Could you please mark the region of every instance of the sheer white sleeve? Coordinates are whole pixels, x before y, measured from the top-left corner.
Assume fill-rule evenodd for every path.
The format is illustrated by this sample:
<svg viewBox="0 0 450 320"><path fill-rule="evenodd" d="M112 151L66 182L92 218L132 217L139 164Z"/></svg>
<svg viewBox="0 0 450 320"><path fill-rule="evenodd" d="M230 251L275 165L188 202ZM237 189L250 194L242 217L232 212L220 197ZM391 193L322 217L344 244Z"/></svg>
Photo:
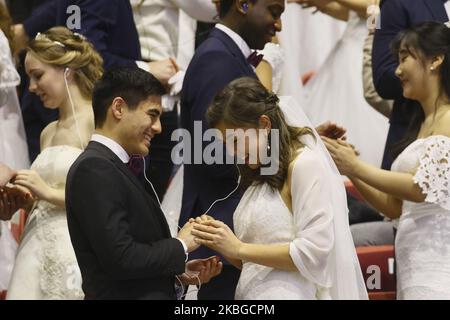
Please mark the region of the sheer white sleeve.
<svg viewBox="0 0 450 320"><path fill-rule="evenodd" d="M434 136L427 139L425 148L425 152L422 156L420 160L419 166L413 178L414 182L419 185L426 197L425 201L431 203L439 204L443 209L450 210L450 138L443 136Z"/></svg>
<svg viewBox="0 0 450 320"><path fill-rule="evenodd" d="M291 185L292 205L295 229L295 239L290 245L290 255L299 272L309 280L315 283L320 288L330 288L332 283L331 275L328 271L329 260L330 254L334 246L333 215L330 201L325 200L331 193L319 160L311 150L305 148L303 152L298 156L293 168Z"/></svg>
<svg viewBox="0 0 450 320"><path fill-rule="evenodd" d="M289 125L297 127L307 126L313 129L316 140L304 135L300 140L314 153L315 160L299 158L294 168L291 190L294 214L296 218L296 238L291 245L290 254L300 272L316 282L318 289L318 298L347 299L367 299L368 297L364 281L350 231L348 220L348 212L345 188L338 170L322 141L302 109L292 97L281 97L280 106ZM331 288L329 288L329 275L331 275ZM305 181L304 176L308 176L309 183Z"/></svg>
<svg viewBox="0 0 450 320"><path fill-rule="evenodd" d="M267 43L264 48L260 53L264 54L263 60L267 61L270 65L272 69L272 91L276 93L279 91L280 86L282 78L282 74L285 57L284 52L280 45L272 43Z"/></svg>

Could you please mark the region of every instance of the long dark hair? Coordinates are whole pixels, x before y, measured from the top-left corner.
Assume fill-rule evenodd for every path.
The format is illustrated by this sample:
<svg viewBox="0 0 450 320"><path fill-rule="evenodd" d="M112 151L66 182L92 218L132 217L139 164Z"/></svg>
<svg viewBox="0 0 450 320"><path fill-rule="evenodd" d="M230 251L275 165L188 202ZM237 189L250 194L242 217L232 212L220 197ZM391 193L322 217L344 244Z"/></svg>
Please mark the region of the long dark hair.
<svg viewBox="0 0 450 320"><path fill-rule="evenodd" d="M257 128L259 124L259 120L260 116L265 115L270 118L272 129L279 130L279 165L278 172L273 175L260 175L260 169L254 170L245 165L241 165L240 169L243 177L242 184L244 188L255 182L258 184L264 183L268 183L272 188L281 189L285 182L288 172L289 164L296 155L293 151L296 147L302 147L298 137L307 134L312 134L312 130L306 127L302 128L294 127L287 125L283 114L278 104L278 97L274 94L270 92L256 79L244 77L233 81L222 90L214 99L206 113L206 118L210 127L216 127L221 122L238 127L247 128Z"/></svg>
<svg viewBox="0 0 450 320"><path fill-rule="evenodd" d="M427 60L440 55L444 55L444 60L439 70L440 82L439 97L445 96L450 97L450 30L446 25L436 22L426 22L401 32L391 44L391 49L397 60L401 48L405 48L410 55L421 62L424 67ZM417 139L421 126L425 119L425 115L423 109L417 107L412 109L413 115L406 134L402 140L393 146L392 151L395 158L410 144Z"/></svg>

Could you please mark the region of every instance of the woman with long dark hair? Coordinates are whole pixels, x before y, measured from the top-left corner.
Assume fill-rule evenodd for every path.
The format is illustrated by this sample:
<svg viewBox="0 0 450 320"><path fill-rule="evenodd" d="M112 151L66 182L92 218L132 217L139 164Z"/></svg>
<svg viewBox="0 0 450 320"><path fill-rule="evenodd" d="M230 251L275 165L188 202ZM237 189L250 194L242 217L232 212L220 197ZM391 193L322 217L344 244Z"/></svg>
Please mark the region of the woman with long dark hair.
<svg viewBox="0 0 450 320"><path fill-rule="evenodd" d="M342 141L333 141L325 139L328 148L342 174L348 176L364 197L371 205L386 216L393 219L399 218L396 240L397 294L399 299L450 299L450 30L446 25L434 22L427 22L401 33L393 44L394 54L399 58L399 65L396 72L402 83L404 97L418 101L422 107L411 123L408 135L402 143L406 148L395 160L390 171L378 169L358 159L353 150Z"/></svg>

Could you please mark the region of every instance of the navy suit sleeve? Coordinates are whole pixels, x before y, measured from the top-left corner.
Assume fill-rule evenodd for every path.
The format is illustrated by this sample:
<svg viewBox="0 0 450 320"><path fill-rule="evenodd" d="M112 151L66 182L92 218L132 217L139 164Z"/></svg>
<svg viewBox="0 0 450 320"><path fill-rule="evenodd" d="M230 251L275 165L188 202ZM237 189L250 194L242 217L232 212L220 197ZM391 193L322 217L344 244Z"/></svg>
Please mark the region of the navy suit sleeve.
<svg viewBox="0 0 450 320"><path fill-rule="evenodd" d="M392 99L397 100L402 98L403 93L400 81L395 74L398 63L393 55L391 51L391 43L395 38L399 32L408 28L408 17L406 9L403 5L403 1L399 0L391 0L383 2L381 9L381 28L376 30L374 38L372 56L373 79L375 87L379 95L385 99Z"/></svg>
<svg viewBox="0 0 450 320"><path fill-rule="evenodd" d="M70 201L67 206L87 238L104 270L114 279L123 280L169 276L183 273L185 266L185 255L183 247L179 240L170 238L154 242L150 244L137 242L129 232L130 227L128 219L127 192L117 181L122 181L118 177L118 171L111 162L98 158L90 158L79 163L69 185L70 191Z"/></svg>
<svg viewBox="0 0 450 320"><path fill-rule="evenodd" d="M191 88L192 98L194 102L190 111L191 121L203 121L202 128L203 132L209 128L206 121L205 117L208 107L218 93L227 85L234 80L243 76L240 65L236 62L236 58L224 52L216 51L212 51L202 56L200 60L196 62L196 66L195 79L191 79ZM214 179L220 179L224 177L230 177L235 171L235 167L231 165L216 165L207 165L195 166L195 170L198 170L200 174L205 174ZM210 142L203 142L203 151L209 143Z"/></svg>
<svg viewBox="0 0 450 320"><path fill-rule="evenodd" d="M27 34L30 38L34 38L38 32L44 32L50 28L55 26L56 22L57 8L57 0L53 0L40 6L34 10L31 16L23 22L24 27Z"/></svg>
<svg viewBox="0 0 450 320"><path fill-rule="evenodd" d="M108 36L110 28L118 23L118 18L120 14L128 14L125 12L118 12L120 7L117 0L97 0L93 1L87 0L81 0L83 1L78 1L81 8L81 28L80 32L88 38L93 44L95 48L101 55L104 61L105 70L115 66L137 66L134 60L124 58L113 53L108 50ZM131 14L131 23L134 23Z"/></svg>

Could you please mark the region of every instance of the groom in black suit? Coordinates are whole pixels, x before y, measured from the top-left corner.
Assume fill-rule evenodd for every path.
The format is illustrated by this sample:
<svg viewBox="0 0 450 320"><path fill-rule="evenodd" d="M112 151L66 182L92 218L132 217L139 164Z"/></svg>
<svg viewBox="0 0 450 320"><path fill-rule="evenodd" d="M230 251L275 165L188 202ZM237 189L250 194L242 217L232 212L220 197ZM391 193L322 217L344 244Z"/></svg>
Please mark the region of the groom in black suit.
<svg viewBox="0 0 450 320"><path fill-rule="evenodd" d="M179 284L197 284L197 279L188 275L198 271L201 282L206 282L221 271L221 263L214 258L185 263L189 252L195 250L198 246L191 235L192 223L188 222L179 232L177 238L171 237L168 225L156 197L152 197L145 191L128 164L131 156L138 156L140 162L148 154L151 141L155 135L161 133L161 95L165 94L165 89L151 74L136 68L121 68L106 72L94 88L93 103L96 131L86 149L73 165L68 174L66 189L66 204L68 223L72 242L82 274L85 299L176 299L175 285L177 276Z"/></svg>

